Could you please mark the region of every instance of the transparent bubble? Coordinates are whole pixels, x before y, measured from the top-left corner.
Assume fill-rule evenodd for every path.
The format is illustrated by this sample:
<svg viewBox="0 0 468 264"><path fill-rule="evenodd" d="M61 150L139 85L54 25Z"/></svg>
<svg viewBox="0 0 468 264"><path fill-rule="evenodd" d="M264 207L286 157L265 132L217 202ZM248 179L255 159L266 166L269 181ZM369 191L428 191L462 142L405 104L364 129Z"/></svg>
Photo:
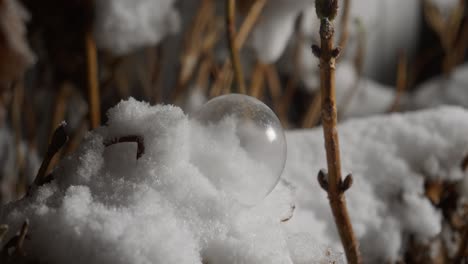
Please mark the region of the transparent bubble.
<svg viewBox="0 0 468 264"><path fill-rule="evenodd" d="M279 120L273 111L266 105L260 101L250 96L238 94L229 94L214 98L202 106L193 116L205 129L203 137L210 138L210 146L196 155L200 158L194 157L195 164L214 184L217 188L232 196L240 202L246 205L254 205L261 201L271 192L278 182L285 166L286 154L286 142L284 132Z"/></svg>

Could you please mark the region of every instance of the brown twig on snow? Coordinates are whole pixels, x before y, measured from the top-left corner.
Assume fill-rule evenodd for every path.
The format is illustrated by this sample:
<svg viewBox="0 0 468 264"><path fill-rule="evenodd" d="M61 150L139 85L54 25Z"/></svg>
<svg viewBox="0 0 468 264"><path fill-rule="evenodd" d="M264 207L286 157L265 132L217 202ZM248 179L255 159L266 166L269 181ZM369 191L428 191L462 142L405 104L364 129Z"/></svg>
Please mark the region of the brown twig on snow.
<svg viewBox="0 0 468 264"><path fill-rule="evenodd" d="M408 79L408 62L406 54L403 52L400 53L397 69L397 73L396 88L395 97L393 102L389 109L389 112L394 112L398 111L401 103L401 99L404 94L406 89L407 89Z"/></svg>
<svg viewBox="0 0 468 264"><path fill-rule="evenodd" d="M239 54L239 49L236 44L236 0L226 0L226 23L228 43L229 47L231 60L234 71L235 78L239 93L246 94L246 89L245 85L243 72Z"/></svg>
<svg viewBox="0 0 468 264"><path fill-rule="evenodd" d="M140 136L136 135L127 135L129 136L124 136L112 139L103 143L107 147L115 144L122 143L132 143L132 142L137 144L137 150L136 159L138 159L143 155L145 150L144 143L144 138Z"/></svg>
<svg viewBox="0 0 468 264"><path fill-rule="evenodd" d="M328 169L328 174L322 171L318 175L319 182L326 192L327 191L330 204L335 221L347 259L349 263L361 263L361 259L358 247L358 243L354 234L347 208L344 194L346 190L350 188L352 184L352 176L348 175L343 182L341 175L341 167L337 126L337 109L335 99L335 63L336 59L339 55L339 49L333 47L333 40L334 30L332 22L336 16L338 8L338 0L316 0L316 11L321 23L320 28L321 46L313 48L314 52L320 59L320 78L322 101L322 122L324 134Z"/></svg>
<svg viewBox="0 0 468 264"><path fill-rule="evenodd" d="M263 64L259 61L257 61L253 71L251 75L251 78L249 91L249 95L256 98L260 100L262 100L261 96L262 97L264 86L265 77L263 71L264 73L264 64Z"/></svg>
<svg viewBox="0 0 468 264"><path fill-rule="evenodd" d="M62 122L55 131L52 137L45 156L34 181L34 186L39 186L47 182L50 178L46 177L47 171L51 162L53 158L60 149L65 145L68 140L67 132L65 131L66 123Z"/></svg>

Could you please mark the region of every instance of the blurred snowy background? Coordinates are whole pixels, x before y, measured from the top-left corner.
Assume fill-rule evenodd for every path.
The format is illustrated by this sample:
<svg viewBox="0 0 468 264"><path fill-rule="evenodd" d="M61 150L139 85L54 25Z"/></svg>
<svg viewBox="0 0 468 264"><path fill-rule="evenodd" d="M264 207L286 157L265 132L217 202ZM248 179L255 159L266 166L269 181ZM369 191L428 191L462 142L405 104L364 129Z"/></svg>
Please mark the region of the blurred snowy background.
<svg viewBox="0 0 468 264"><path fill-rule="evenodd" d="M319 61L311 52L311 45L319 43L319 25L314 0L237 0L235 46L238 50L246 88L243 92L231 65L226 26L225 0L0 0L0 206L0 244L4 263L315 263L344 262L343 253L326 197L316 181L317 172L326 166L320 122ZM353 173L355 183L347 194L349 211L366 263L462 263L468 242L468 66L468 3L463 0L340 0L339 17L335 20L336 44L344 47L336 68L336 84L342 148L343 174ZM285 131L288 153L284 172L273 192L255 206L246 208L211 182L214 174L234 178L238 175L262 174L245 154L230 156L224 149L240 147L235 133L228 129L216 136L199 128L190 117L206 102L216 96L240 92L258 98L275 112ZM30 188L48 151L49 143L62 120L67 121L66 132L70 139L39 173L54 176L54 180L40 187ZM106 139L136 134L144 139L145 153L135 162L135 147L129 143L105 148ZM216 148L217 137L225 139L223 148Z"/></svg>

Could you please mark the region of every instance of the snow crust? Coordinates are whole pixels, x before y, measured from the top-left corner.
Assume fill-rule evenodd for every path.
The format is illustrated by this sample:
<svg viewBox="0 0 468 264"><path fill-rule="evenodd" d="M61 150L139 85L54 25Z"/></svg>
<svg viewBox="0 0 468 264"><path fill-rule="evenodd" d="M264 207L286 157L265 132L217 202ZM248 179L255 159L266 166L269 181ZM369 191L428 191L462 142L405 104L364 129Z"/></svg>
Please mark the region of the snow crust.
<svg viewBox="0 0 468 264"><path fill-rule="evenodd" d="M143 46L154 45L158 43L167 35L179 32L180 22L178 11L174 8L175 0L104 0L96 2L96 20L94 26L94 33L98 47L109 50L118 55L123 55Z"/></svg>
<svg viewBox="0 0 468 264"><path fill-rule="evenodd" d="M343 264L342 250L325 193L319 186L316 179L317 172L326 167L322 129L291 131L286 134L288 145L288 157L283 178L270 195L253 207L244 206L228 193L218 188L204 171L215 167L221 177L233 177L244 170L262 173L238 151L223 152L203 127L188 118L179 108L171 106L150 106L132 99L122 102L108 112L108 125L89 133L76 153L62 161L54 173L56 180L35 190L31 196L3 207L0 213L0 222L10 225L10 238L26 218L30 221L30 239L24 244L28 257L49 263L214 263L328 263L333 260ZM398 259L409 235L426 242L441 231L441 216L424 195L424 179L437 177L454 181L465 177L458 165L468 149L468 112L459 108L440 108L408 114L400 114L349 121L339 127L342 156L343 174L353 172L354 185L347 193L348 206L356 233L366 262L381 262ZM136 144L125 143L104 147L103 142L114 137L133 134L144 135L145 154L136 161ZM222 148L237 147L238 142L227 128L218 138L227 138ZM204 165L193 160L202 152L212 152L218 156L212 163L206 161ZM466 179L460 190L466 189Z"/></svg>

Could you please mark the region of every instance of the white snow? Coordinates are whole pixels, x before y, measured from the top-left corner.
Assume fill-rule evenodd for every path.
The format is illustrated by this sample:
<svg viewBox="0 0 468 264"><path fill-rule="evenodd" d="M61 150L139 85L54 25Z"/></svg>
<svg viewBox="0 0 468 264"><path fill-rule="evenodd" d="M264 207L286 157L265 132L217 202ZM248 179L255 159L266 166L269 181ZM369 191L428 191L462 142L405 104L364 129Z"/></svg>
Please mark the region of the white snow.
<svg viewBox="0 0 468 264"><path fill-rule="evenodd" d="M342 159L342 174L353 173L354 183L351 189L346 193L349 211L366 263L382 263L389 260L396 260L403 246L404 238L411 234L424 242L441 232L441 215L424 196L424 181L426 177L434 177L423 172L428 159L436 160L439 165L439 177L451 180L460 180L463 175L459 166L468 148L468 139L465 132L468 127L468 112L459 108L442 108L407 114L399 114L348 121L339 127ZM327 167L321 128L310 131L302 130L287 133L288 149L288 158L285 172L283 177L296 187L296 212L293 218L286 224L289 231L298 231L317 234L324 239L339 242L325 192L318 186L316 176L319 170Z"/></svg>
<svg viewBox="0 0 468 264"><path fill-rule="evenodd" d="M30 220L30 239L24 245L29 257L50 263L202 263L202 259L210 263L327 263L332 260L342 262L341 247L325 193L319 186L316 179L317 172L326 166L322 130L318 129L287 132L288 156L283 179L266 199L252 207L243 206L233 196L219 188L205 172L211 166L209 160L204 164L193 161L202 151L216 153L216 167L221 177L232 177L245 171L259 172L240 151L219 151L219 146L205 129L187 117L179 108L171 106L151 106L131 99L119 104L108 112L109 120L108 125L89 133L77 152L64 160L54 172L56 180L35 190L32 196L1 208L0 222L10 224L10 238L26 218ZM400 114L349 121L338 127L342 151L343 174L353 172L354 184L347 194L349 212L366 262L381 262L397 259L408 236L413 235L420 240L426 241L441 232L441 215L424 196L424 177L435 177L428 171L435 167L440 178L459 180L463 177L459 164L468 149L468 112L459 108L441 108L409 114ZM134 134L143 135L146 152L139 160L135 160L136 144L124 143L104 148L103 141L120 136ZM217 139L227 138L222 147L237 149L239 142L228 128ZM288 222L280 222L293 216Z"/></svg>
<svg viewBox="0 0 468 264"><path fill-rule="evenodd" d="M302 261L329 260L342 261L342 254L327 254L328 248L319 236L311 238L303 234L316 250L312 252L303 253L300 249L290 249L298 243L286 233L282 221L290 217L293 205L293 188L283 180L268 197L254 207L247 207L239 203L234 196L217 188L207 175L203 174L213 163L192 162L202 151L217 153L216 164L220 177L235 176L246 171L262 173L249 158L239 150L239 142L228 128L219 138L232 138L220 146L216 146L216 141L206 136L206 131L188 118L179 108L171 106L150 106L131 99L119 104L108 112L109 121L107 125L89 133L75 154L63 160L54 172L56 180L35 190L31 196L2 208L0 222L9 224L12 235L27 217L30 222L30 239L24 246L30 258L49 263L166 263L202 263L202 259L210 263L291 263L294 258ZM103 141L119 136L132 134L143 135L146 153L136 161L136 145L131 143L122 143L104 148ZM233 152L216 150L220 147L234 148ZM238 186L243 188L256 186Z"/></svg>
<svg viewBox="0 0 468 264"><path fill-rule="evenodd" d="M179 31L180 24L180 20L178 12L174 6L175 0L134 0L130 1L124 0L103 0L101 1L96 1L96 15L94 27L94 33L98 47L109 50L118 55L122 55L144 46L154 45L160 42L166 35L175 33Z"/></svg>
<svg viewBox="0 0 468 264"><path fill-rule="evenodd" d="M413 104L407 107L418 108L427 108L442 105L459 105L468 108L468 64L464 64L456 68L449 77L436 77L416 87L416 91L412 98L411 103Z"/></svg>

